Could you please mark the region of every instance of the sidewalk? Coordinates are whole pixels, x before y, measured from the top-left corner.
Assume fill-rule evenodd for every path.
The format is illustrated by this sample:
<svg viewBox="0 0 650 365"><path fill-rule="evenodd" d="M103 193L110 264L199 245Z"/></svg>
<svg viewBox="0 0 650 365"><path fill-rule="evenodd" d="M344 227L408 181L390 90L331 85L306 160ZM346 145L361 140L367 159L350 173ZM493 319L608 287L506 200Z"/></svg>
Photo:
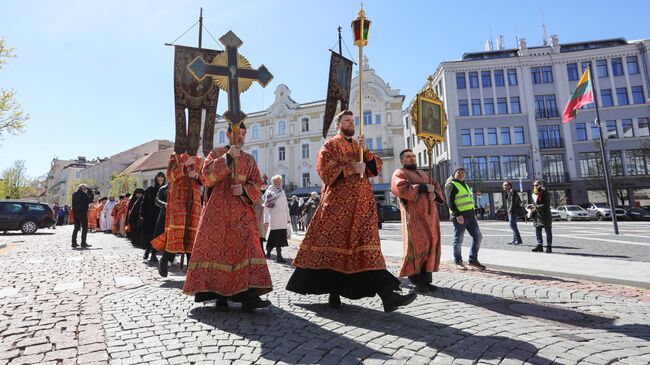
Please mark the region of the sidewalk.
<svg viewBox="0 0 650 365"><path fill-rule="evenodd" d="M632 286L642 288L650 289L650 263L618 260L595 257L578 256L563 254L552 254L490 249L481 249L479 253L480 262L490 269L494 269L520 273L539 274L559 277L581 279L599 282ZM382 250L386 257L402 257L403 252L402 241L393 240L395 236L391 236L391 240L381 239ZM450 243L442 246L442 262L452 262L452 248ZM290 241L299 245L303 238L302 234L293 234ZM465 259L469 251L469 242L464 242L463 252Z"/></svg>

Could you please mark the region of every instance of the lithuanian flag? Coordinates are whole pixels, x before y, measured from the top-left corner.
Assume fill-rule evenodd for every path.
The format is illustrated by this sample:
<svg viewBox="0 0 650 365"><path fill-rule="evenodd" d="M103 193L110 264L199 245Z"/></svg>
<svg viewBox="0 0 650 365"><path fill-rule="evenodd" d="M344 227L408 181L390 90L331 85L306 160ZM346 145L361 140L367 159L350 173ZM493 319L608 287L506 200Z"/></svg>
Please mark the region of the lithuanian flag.
<svg viewBox="0 0 650 365"><path fill-rule="evenodd" d="M593 103L593 93L590 78L590 67L587 67L585 70L571 96L563 112L562 119L563 125L574 119L580 107Z"/></svg>

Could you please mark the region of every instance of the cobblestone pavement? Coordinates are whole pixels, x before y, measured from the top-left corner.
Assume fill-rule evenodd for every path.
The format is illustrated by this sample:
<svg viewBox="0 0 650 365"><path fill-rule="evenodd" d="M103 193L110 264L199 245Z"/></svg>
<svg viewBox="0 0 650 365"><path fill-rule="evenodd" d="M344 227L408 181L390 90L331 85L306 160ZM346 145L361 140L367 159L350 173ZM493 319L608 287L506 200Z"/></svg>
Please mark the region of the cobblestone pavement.
<svg viewBox="0 0 650 365"><path fill-rule="evenodd" d="M619 222L620 235L614 235L612 221L593 222L553 222L553 241L554 253L560 254L646 262L650 262L650 221L627 221ZM518 226L525 245L517 246L505 244L512 241L512 234L507 222L491 220L493 221L478 221L484 237L480 248L511 250L516 251L528 251L536 245L535 232L531 222L519 222ZM382 232L382 239L402 241L400 223L385 223ZM445 221L440 223L444 244L450 245L453 240L453 225L449 222ZM466 235L465 241L467 246L470 240L469 235Z"/></svg>
<svg viewBox="0 0 650 365"><path fill-rule="evenodd" d="M650 291L629 287L502 272L459 271L444 265L433 281L441 288L435 295L419 296L412 305L391 314L382 313L380 299L371 298L355 301L344 300L344 310L332 310L325 304L327 296L301 296L285 291L284 287L292 270L291 266L269 262L275 288L268 296L274 306L252 314L243 314L235 304L228 313L217 312L212 304L197 304L179 292L183 278L182 271L174 267L168 279L158 278L155 268L143 262L141 250L135 249L125 240L102 234L90 235L91 250L73 250L69 249L70 226L53 231L45 230L31 236L0 235L0 241L10 244L0 251L0 364L81 364L92 363L131 364L135 363L164 364L210 363L369 364L439 364L575 364L650 364ZM394 273L400 262L389 257L389 267ZM293 257L296 247L289 247L286 256Z"/></svg>

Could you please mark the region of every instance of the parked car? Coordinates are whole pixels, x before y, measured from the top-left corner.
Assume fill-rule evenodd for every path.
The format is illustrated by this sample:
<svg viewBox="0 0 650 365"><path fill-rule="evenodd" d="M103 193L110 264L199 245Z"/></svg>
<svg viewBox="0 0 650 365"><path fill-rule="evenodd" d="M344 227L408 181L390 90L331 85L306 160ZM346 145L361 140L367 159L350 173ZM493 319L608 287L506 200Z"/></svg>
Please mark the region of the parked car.
<svg viewBox="0 0 650 365"><path fill-rule="evenodd" d="M625 210L626 217L630 220L634 220L638 221L643 220L650 220L650 211L647 211L641 208L630 207L626 207Z"/></svg>
<svg viewBox="0 0 650 365"><path fill-rule="evenodd" d="M644 210L648 213L650 213L650 205L646 205L639 207Z"/></svg>
<svg viewBox="0 0 650 365"><path fill-rule="evenodd" d="M581 207L576 205L562 205L557 208L557 210L560 215L560 219L564 219L568 221L579 220L589 221L592 219L591 215L588 211Z"/></svg>
<svg viewBox="0 0 650 365"><path fill-rule="evenodd" d="M401 212L399 207L392 205L383 205L381 206L382 212L382 219L384 222L393 221L401 221Z"/></svg>
<svg viewBox="0 0 650 365"><path fill-rule="evenodd" d="M611 210L610 206L606 203L586 203L579 205L585 209L596 219L600 221L605 220L611 220ZM619 220L621 219L625 219L626 217L625 209L621 207L616 207L616 216Z"/></svg>
<svg viewBox="0 0 650 365"><path fill-rule="evenodd" d="M55 222L53 215L53 211L49 205L35 201L7 200L2 200L0 203L0 231L4 232L18 230L25 234L33 234L40 228L45 228L53 226Z"/></svg>
<svg viewBox="0 0 650 365"><path fill-rule="evenodd" d="M553 208L551 208L551 212L552 218L554 221L558 221L561 220L561 216L558 210Z"/></svg>

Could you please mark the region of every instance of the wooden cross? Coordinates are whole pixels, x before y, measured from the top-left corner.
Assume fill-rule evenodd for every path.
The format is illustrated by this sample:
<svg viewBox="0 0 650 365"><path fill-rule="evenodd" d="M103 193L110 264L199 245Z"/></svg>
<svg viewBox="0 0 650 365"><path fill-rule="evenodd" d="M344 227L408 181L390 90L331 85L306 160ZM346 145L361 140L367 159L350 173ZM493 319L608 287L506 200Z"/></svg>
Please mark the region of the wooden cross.
<svg viewBox="0 0 650 365"><path fill-rule="evenodd" d="M259 82L263 88L273 79L272 75L264 65L260 66L257 70L253 69L248 62L237 50L244 43L230 30L218 40L226 47L225 57L216 57L212 64L206 64L202 57L196 57L188 66L188 71L199 81L207 76L211 76L215 79L215 83L228 94L228 109L223 115L229 122L233 126L233 130L237 130L241 122L245 119L246 115L241 109L240 100L240 93L245 92L253 81Z"/></svg>

